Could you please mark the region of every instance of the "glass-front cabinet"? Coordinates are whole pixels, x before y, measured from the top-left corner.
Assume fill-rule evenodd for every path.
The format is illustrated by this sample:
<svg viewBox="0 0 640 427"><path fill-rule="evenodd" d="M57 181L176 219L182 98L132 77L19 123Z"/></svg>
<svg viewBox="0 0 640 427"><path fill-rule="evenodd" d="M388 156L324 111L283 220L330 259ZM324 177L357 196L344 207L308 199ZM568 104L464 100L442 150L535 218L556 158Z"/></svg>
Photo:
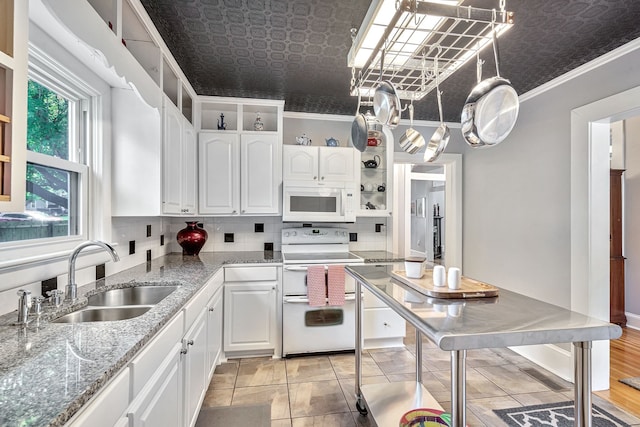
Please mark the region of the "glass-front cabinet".
<svg viewBox="0 0 640 427"><path fill-rule="evenodd" d="M378 132L370 131L367 146L364 152L360 153L360 207L358 216L378 217L385 216L390 216L393 202L392 194L393 188L393 138L390 132L386 130Z"/></svg>

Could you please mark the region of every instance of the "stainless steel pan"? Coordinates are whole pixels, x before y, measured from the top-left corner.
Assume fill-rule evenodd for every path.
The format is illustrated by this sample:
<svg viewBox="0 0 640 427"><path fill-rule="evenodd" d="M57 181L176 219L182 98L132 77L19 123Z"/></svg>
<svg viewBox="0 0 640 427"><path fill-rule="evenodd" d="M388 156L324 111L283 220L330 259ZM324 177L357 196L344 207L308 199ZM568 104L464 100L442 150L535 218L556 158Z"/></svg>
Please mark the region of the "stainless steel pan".
<svg viewBox="0 0 640 427"><path fill-rule="evenodd" d="M493 46L497 76L481 81L481 63L478 59L478 83L473 89L466 101L462 111L461 117L462 133L469 146L476 147L497 145L507 137L513 128L517 119L519 108L518 94L507 79L500 77L497 38L494 30L492 27Z"/></svg>
<svg viewBox="0 0 640 427"><path fill-rule="evenodd" d="M400 122L401 110L401 102L392 84L388 81L382 81L374 93L374 112L378 121L392 129L396 128Z"/></svg>
<svg viewBox="0 0 640 427"><path fill-rule="evenodd" d="M417 131L413 127L413 122L414 110L412 102L408 107L409 111L410 119L410 126L405 133L401 137L399 141L400 147L406 152L410 154L414 154L421 148L425 145L425 141L422 135Z"/></svg>
<svg viewBox="0 0 640 427"><path fill-rule="evenodd" d="M432 136L425 150L424 161L429 162L435 161L445 149L450 139L450 131L448 127L444 122L443 117L441 96L441 92L439 88L438 56L435 56L434 68L436 87L436 91L439 114L440 120L440 124Z"/></svg>
<svg viewBox="0 0 640 427"><path fill-rule="evenodd" d="M351 140L355 148L360 152L364 152L367 146L368 135L367 122L364 114L360 113L359 110L361 101L361 97L359 94L358 99L358 105L355 118L352 124L351 131Z"/></svg>

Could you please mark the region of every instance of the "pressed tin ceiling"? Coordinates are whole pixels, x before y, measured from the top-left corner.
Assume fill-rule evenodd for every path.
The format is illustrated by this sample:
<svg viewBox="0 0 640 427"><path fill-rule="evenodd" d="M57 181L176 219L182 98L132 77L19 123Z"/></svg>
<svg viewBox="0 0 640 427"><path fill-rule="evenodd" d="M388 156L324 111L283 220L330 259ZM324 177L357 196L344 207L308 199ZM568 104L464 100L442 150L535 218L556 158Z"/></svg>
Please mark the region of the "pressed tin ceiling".
<svg viewBox="0 0 640 427"><path fill-rule="evenodd" d="M347 54L351 46L350 28L359 28L370 4L368 0L141 0L144 6L173 55L198 94L205 95L275 99L285 99L285 111L351 115L355 113L357 99L349 95L351 71L347 66ZM499 39L500 75L509 79L520 95L640 36L640 0L506 0L506 9L515 12L515 25ZM471 61L441 85L445 120L458 122L465 99L476 82L475 62ZM416 119L437 120L437 107L434 93L415 104ZM487 77L495 74L492 49L485 49L480 56L485 60L483 75ZM463 4L488 9L499 8L499 0L466 0Z"/></svg>

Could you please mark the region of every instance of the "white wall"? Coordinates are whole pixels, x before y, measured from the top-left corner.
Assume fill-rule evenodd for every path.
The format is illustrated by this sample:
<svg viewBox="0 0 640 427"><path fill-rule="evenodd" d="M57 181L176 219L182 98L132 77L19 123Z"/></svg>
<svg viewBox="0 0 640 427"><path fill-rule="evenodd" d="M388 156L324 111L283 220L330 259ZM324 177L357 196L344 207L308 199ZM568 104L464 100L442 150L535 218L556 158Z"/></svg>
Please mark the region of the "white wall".
<svg viewBox="0 0 640 427"><path fill-rule="evenodd" d="M571 110L586 104L636 86L640 84L640 51L635 50L621 57L599 66L536 96L522 102L518 122L508 139L498 146L487 149L465 148L464 177L464 249L465 271L467 275L565 307L570 307L570 160Z"/></svg>
<svg viewBox="0 0 640 427"><path fill-rule="evenodd" d="M624 210L623 214L624 224L624 254L626 258L625 265L625 311L633 314L640 315L640 239L636 238L640 235L640 116L624 121L625 135L625 171L623 175L624 183Z"/></svg>

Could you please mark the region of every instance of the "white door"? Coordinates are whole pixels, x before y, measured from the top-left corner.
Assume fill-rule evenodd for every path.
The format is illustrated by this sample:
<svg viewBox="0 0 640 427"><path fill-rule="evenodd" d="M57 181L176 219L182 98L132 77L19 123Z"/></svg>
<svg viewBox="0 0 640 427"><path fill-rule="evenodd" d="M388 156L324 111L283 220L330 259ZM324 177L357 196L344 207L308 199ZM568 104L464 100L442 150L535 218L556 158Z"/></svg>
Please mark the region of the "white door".
<svg viewBox="0 0 640 427"><path fill-rule="evenodd" d="M240 149L237 134L213 133L199 133L199 212L203 214L238 214L240 203Z"/></svg>
<svg viewBox="0 0 640 427"><path fill-rule="evenodd" d="M197 171L197 149L195 132L193 127L186 118L183 118L184 127L182 144L183 158L183 178L181 208L181 212L193 214L197 213L197 188L198 184L197 180L198 176Z"/></svg>
<svg viewBox="0 0 640 427"><path fill-rule="evenodd" d="M182 179L183 168L182 129L182 115L178 108L174 105L165 96L164 101L163 128L163 151L164 155L163 164L163 213L168 214L177 214L181 213L183 184Z"/></svg>
<svg viewBox="0 0 640 427"><path fill-rule="evenodd" d="M278 214L281 206L280 197L282 180L281 176L280 149L278 135L251 135L241 135L241 191L241 214Z"/></svg>
<svg viewBox="0 0 640 427"><path fill-rule="evenodd" d="M354 149L350 147L319 147L319 183L330 181L355 181L354 176Z"/></svg>
<svg viewBox="0 0 640 427"><path fill-rule="evenodd" d="M220 287L211 299L207 311L207 361L208 379L212 376L214 369L220 358L222 347L223 309L222 302L223 288Z"/></svg>
<svg viewBox="0 0 640 427"><path fill-rule="evenodd" d="M183 390L182 366L181 359L185 356L180 353L181 343L176 343L170 354L158 368L154 376L135 398L128 415L135 427L179 426L183 424L184 419L182 402Z"/></svg>
<svg viewBox="0 0 640 427"><path fill-rule="evenodd" d="M224 352L259 350L275 349L276 321L276 282L252 282L250 283L226 283L224 291Z"/></svg>
<svg viewBox="0 0 640 427"><path fill-rule="evenodd" d="M185 411L186 421L184 425L188 427L195 425L201 403L207 388L208 371L206 367L207 357L207 340L206 325L207 313L203 311L195 322L190 330L185 336L183 345L187 352L184 357L185 369Z"/></svg>
<svg viewBox="0 0 640 427"><path fill-rule="evenodd" d="M318 147L314 147L291 145L283 145L283 180L317 181L318 177Z"/></svg>

